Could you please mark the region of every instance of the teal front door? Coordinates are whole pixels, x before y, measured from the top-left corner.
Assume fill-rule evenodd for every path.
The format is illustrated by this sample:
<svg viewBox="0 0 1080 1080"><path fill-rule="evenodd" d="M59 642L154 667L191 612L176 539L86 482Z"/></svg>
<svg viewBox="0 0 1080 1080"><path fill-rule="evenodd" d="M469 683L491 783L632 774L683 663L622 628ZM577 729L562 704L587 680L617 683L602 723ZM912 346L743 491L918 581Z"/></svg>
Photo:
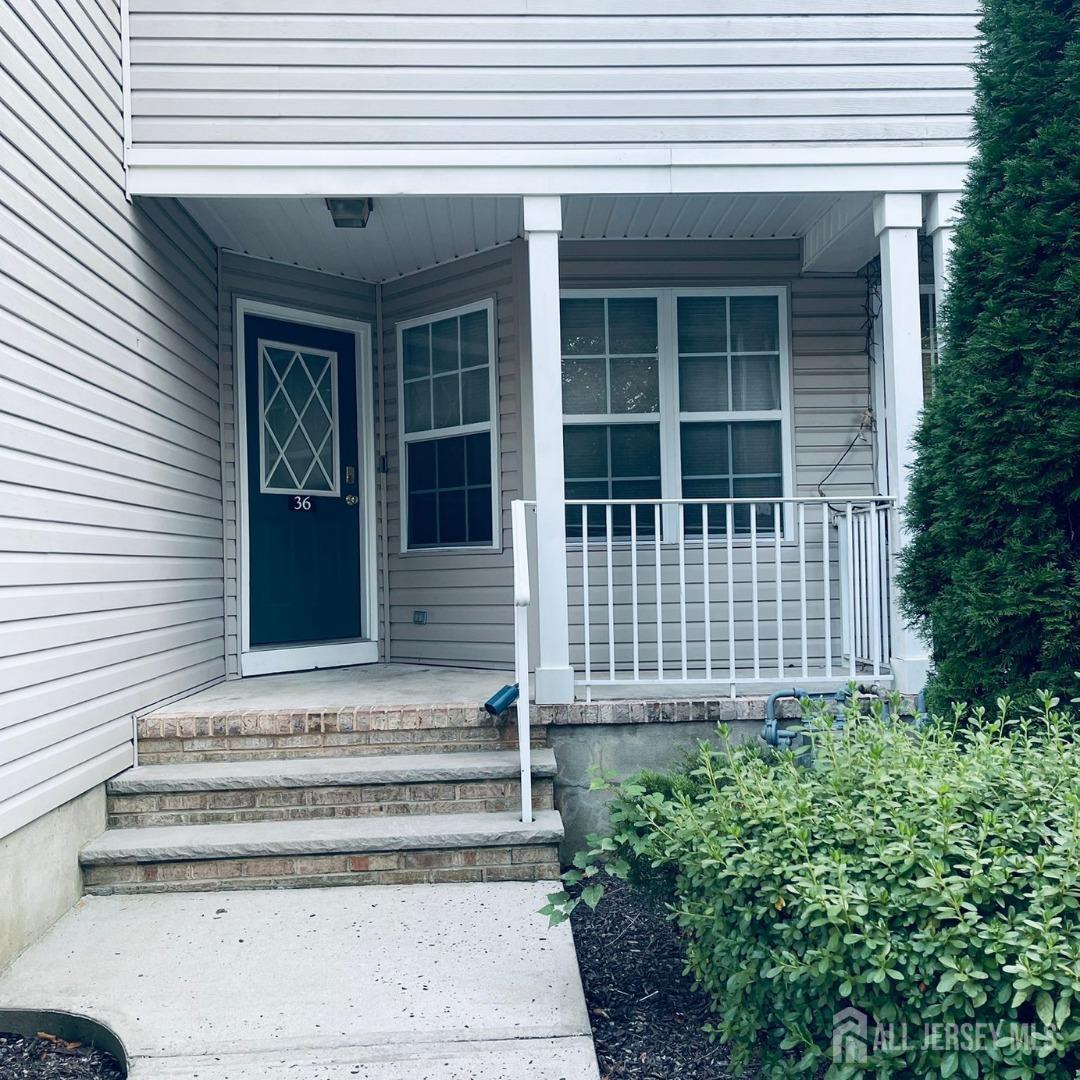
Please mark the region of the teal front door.
<svg viewBox="0 0 1080 1080"><path fill-rule="evenodd" d="M244 378L246 481L247 636L243 666L245 674L338 665L372 658L360 643L373 636L364 624L365 590L363 567L365 529L359 437L357 335L341 329L244 312Z"/></svg>

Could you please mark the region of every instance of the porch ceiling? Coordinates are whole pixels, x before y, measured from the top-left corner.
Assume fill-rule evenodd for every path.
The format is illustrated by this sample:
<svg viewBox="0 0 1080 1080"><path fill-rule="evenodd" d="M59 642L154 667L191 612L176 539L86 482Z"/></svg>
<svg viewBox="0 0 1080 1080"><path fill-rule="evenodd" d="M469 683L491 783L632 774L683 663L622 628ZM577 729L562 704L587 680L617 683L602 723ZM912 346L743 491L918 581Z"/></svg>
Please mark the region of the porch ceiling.
<svg viewBox="0 0 1080 1080"><path fill-rule="evenodd" d="M522 235L521 200L515 197L379 197L366 229L337 229L322 199L291 198L184 199L184 205L217 245L236 251L373 282L390 280L509 242ZM767 239L800 237L842 199L834 194L568 196L564 200L564 239ZM869 207L870 196L846 196L843 200L860 199Z"/></svg>

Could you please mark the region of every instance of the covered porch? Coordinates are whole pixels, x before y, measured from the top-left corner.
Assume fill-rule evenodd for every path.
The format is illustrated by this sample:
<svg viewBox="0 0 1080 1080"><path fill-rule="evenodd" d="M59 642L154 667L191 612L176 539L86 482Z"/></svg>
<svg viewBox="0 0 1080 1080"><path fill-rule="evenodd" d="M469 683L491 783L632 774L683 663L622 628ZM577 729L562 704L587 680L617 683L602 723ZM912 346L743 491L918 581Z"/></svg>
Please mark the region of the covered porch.
<svg viewBox="0 0 1080 1080"><path fill-rule="evenodd" d="M816 192L811 193L324 198L185 198L182 203L219 247L222 439L226 497L226 655L230 677L375 661L483 671L493 690L515 665L515 564L531 583L529 668L538 705L602 699L661 700L761 694L781 685L834 686L851 678L915 692L926 674L925 648L899 617L892 583L910 442L932 348L933 295L942 291L954 199L937 193ZM339 499L357 515L353 578L324 575L288 602L294 608L328 592L356 598L357 622L296 641L265 642L252 632L252 611L265 588L251 580L254 490L283 502L291 490L322 510ZM307 432L304 411L318 397L317 370L282 434L269 431L268 397L244 400L245 319L356 330L356 455L350 459L338 414ZM278 516L289 528L332 527L330 514ZM290 466L287 481L262 474L272 434L271 462ZM297 352L273 368L283 391ZM526 527L513 536L511 507L521 501ZM303 546L291 549L281 567L303 565ZM331 566L332 551L322 540L313 549ZM300 342L312 356L333 347Z"/></svg>

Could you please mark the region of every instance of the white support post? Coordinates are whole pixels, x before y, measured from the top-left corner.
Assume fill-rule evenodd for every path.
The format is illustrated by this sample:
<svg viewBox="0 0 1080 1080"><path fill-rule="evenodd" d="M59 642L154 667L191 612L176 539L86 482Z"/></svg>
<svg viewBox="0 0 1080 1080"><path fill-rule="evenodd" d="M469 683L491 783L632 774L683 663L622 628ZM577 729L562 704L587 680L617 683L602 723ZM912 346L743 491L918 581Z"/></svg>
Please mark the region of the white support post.
<svg viewBox="0 0 1080 1080"><path fill-rule="evenodd" d="M524 228L528 243L530 339L531 347L537 553L537 596L539 623L539 645L534 698L539 705L568 703L574 700L574 677L569 661L569 650L562 403L559 262L558 244L563 220L560 196L524 196Z"/></svg>
<svg viewBox="0 0 1080 1080"><path fill-rule="evenodd" d="M889 472L896 509L892 547L893 579L891 589L891 664L897 690L911 694L924 688L929 665L928 646L900 614L895 577L896 559L908 540L902 524L902 511L908 495L909 473L914 455L912 440L923 399L921 364L920 301L918 231L922 223L922 196L908 193L880 195L874 203L874 227L880 243L882 293L883 351L887 414L884 419Z"/></svg>
<svg viewBox="0 0 1080 1080"><path fill-rule="evenodd" d="M953 230L958 215L959 193L955 192L934 194L930 199L926 220L926 233L931 237L933 248L935 302L936 322L940 317L941 306L947 290L949 264L951 257Z"/></svg>

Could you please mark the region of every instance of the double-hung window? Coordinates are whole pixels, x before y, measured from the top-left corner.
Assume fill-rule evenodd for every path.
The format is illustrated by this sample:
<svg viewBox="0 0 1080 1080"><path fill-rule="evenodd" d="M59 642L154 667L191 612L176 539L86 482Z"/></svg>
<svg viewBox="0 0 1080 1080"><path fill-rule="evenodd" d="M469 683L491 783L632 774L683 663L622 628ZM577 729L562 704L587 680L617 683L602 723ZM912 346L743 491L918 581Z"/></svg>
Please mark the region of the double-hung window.
<svg viewBox="0 0 1080 1080"><path fill-rule="evenodd" d="M401 438L402 550L495 546L498 535L497 402L493 301L488 300L397 324L399 384L399 427Z"/></svg>
<svg viewBox="0 0 1080 1080"><path fill-rule="evenodd" d="M777 526L771 500L785 496L791 481L786 449L790 419L790 386L786 291L781 288L706 290L663 289L648 292L566 293L562 300L563 408L567 499L763 499L756 507L756 528L771 533ZM751 507L743 502L732 509L734 533L749 532ZM612 531L617 537L629 535L630 507L612 510ZM702 515L698 506L684 510L687 535L701 534ZM605 535L604 507L589 511L589 535ZM652 535L655 511L637 510L637 534ZM568 536L581 537L580 508L568 509ZM713 513L709 532L724 532L726 515Z"/></svg>

